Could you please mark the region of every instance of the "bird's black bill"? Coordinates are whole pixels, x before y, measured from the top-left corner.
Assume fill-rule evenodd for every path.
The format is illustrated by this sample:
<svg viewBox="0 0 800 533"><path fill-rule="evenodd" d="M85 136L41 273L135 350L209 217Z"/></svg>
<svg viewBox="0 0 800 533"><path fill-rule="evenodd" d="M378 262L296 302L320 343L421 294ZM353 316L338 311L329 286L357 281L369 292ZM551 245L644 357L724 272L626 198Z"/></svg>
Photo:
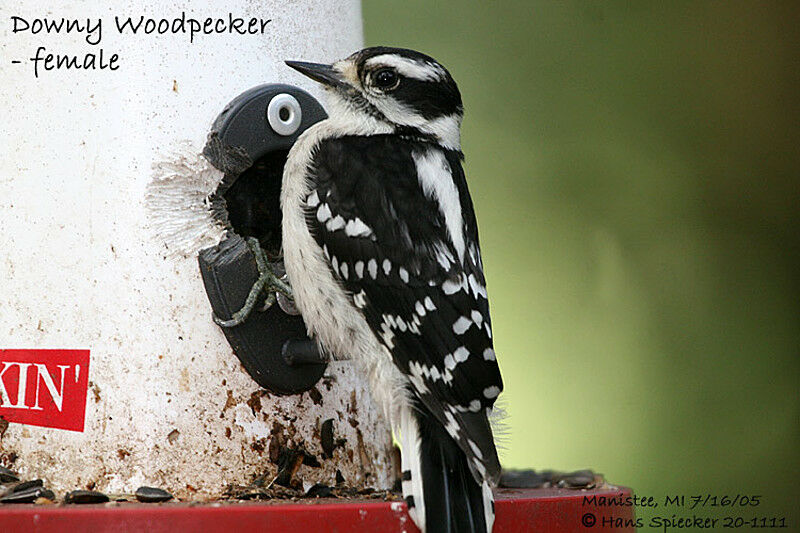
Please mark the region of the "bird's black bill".
<svg viewBox="0 0 800 533"><path fill-rule="evenodd" d="M332 65L295 61L285 61L285 64L312 79L325 85L334 87L344 85L344 83L339 73L333 69Z"/></svg>

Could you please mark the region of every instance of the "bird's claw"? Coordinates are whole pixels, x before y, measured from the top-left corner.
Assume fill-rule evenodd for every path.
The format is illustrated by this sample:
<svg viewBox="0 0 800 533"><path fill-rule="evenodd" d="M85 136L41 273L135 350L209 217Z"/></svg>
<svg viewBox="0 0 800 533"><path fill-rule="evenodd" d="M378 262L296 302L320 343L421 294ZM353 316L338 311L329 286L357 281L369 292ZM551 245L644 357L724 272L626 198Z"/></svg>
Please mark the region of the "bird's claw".
<svg viewBox="0 0 800 533"><path fill-rule="evenodd" d="M232 314L230 319L224 320L214 315L214 322L220 326L226 328L237 326L243 323L255 308L258 298L262 292L266 292L264 304L260 311L265 311L273 305L277 298L276 294L280 293L291 300L293 296L291 287L274 272L257 238L247 237L246 243L254 255L259 275L258 279L253 285L241 309Z"/></svg>

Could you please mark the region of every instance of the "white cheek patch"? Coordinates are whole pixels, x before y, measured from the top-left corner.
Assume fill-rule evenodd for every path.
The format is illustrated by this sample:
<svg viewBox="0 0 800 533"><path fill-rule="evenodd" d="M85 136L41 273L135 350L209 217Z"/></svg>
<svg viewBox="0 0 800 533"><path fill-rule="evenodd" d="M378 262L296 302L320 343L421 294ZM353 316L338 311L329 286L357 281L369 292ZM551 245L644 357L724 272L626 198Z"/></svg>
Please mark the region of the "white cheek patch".
<svg viewBox="0 0 800 533"><path fill-rule="evenodd" d="M427 121L422 125L417 127L421 132L429 134L438 139L444 147L454 150L460 150L460 127L462 118L460 114L452 114L454 115L443 116Z"/></svg>
<svg viewBox="0 0 800 533"><path fill-rule="evenodd" d="M417 127L427 122L423 117L415 112L415 110L407 106L390 96L365 94L366 99L392 123L412 126Z"/></svg>
<svg viewBox="0 0 800 533"><path fill-rule="evenodd" d="M392 123L414 128L425 134L433 136L444 147L451 150L460 150L460 127L462 119L461 115L457 113L432 119L427 119L408 106L390 97L365 94L367 101Z"/></svg>

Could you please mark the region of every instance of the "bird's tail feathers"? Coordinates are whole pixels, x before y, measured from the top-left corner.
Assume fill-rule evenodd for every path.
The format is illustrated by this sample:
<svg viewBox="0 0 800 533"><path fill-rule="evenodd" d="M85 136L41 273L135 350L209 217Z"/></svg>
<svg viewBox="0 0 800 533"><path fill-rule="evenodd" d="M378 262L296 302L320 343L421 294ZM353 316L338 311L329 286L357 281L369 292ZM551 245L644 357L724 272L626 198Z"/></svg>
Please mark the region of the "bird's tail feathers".
<svg viewBox="0 0 800 533"><path fill-rule="evenodd" d="M411 518L423 533L491 533L494 520L494 502L491 488L486 481L478 483L471 473L466 455L433 416L424 409L405 408L401 416L401 441L402 487Z"/></svg>
<svg viewBox="0 0 800 533"><path fill-rule="evenodd" d="M401 483L403 495L407 505L409 514L421 531L425 532L426 511L423 487L422 471L420 449L421 451L421 440L417 420L412 408L407 407L402 410L400 423L401 451Z"/></svg>

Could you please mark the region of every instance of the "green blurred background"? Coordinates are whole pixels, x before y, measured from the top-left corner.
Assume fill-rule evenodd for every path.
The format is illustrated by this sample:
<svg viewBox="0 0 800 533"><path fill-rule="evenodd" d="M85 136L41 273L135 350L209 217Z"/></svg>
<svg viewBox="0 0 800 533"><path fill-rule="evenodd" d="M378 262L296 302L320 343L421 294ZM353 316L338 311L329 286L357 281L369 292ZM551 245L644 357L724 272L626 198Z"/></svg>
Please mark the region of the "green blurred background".
<svg viewBox="0 0 800 533"><path fill-rule="evenodd" d="M793 530L800 530L798 478L800 462L800 153L797 134L800 6L795 2L488 2L363 0L366 43L402 46L427 52L447 66L460 85L466 109L463 137L467 173L478 215L492 307L496 346L504 378L510 430L502 456L505 467L573 469L590 467L642 494L764 494L764 504L754 513L735 512L733 516L790 516Z"/></svg>

